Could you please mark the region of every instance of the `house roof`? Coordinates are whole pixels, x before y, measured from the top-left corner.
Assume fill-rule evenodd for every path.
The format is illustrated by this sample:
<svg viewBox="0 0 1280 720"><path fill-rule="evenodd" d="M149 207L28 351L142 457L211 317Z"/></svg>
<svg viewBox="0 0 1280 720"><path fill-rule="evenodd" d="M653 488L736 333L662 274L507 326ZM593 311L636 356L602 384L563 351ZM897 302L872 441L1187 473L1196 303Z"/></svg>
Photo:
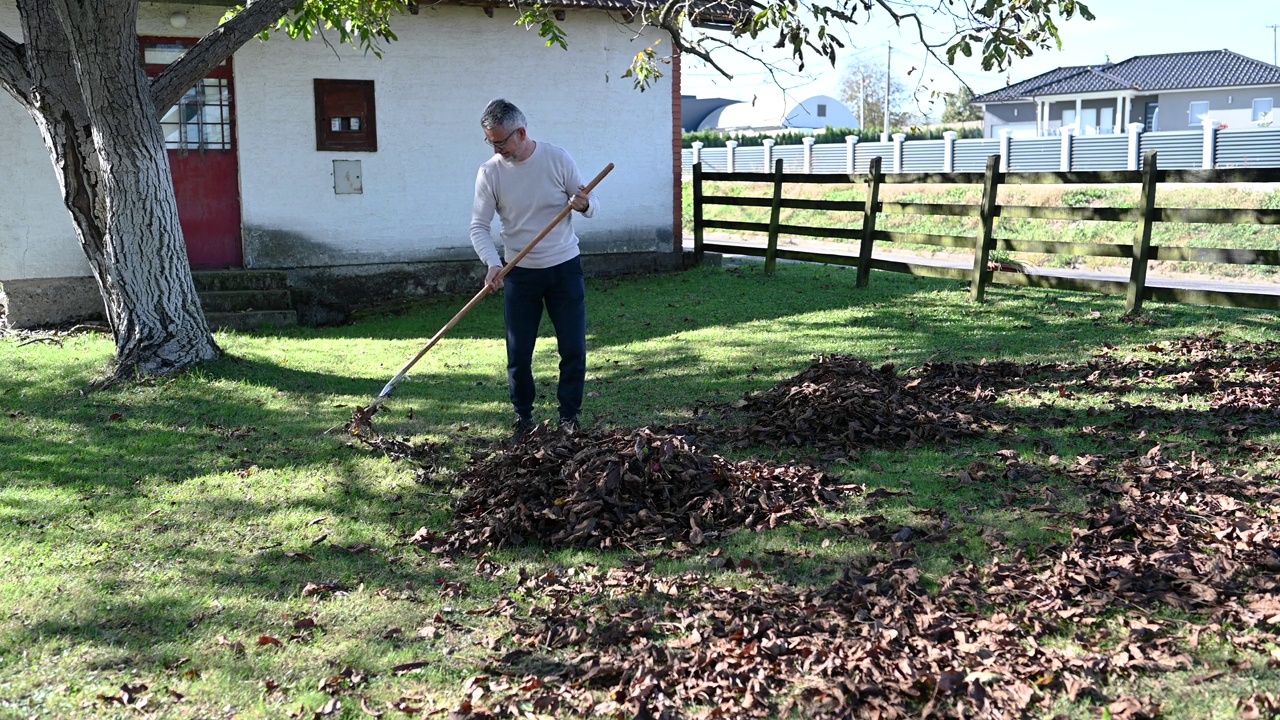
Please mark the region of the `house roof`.
<svg viewBox="0 0 1280 720"><path fill-rule="evenodd" d="M692 3L687 11L695 24L732 24L741 18L748 16L748 7L736 0L699 0ZM539 4L548 9L600 10L623 13L635 13L650 9L658 9L661 5L655 0L544 0ZM418 6L447 5L471 6L493 9L513 6L510 0L418 0ZM223 6L227 7L236 5L238 0L185 0L186 4Z"/></svg>
<svg viewBox="0 0 1280 720"><path fill-rule="evenodd" d="M991 103L1024 100L1037 88L1055 82L1087 68L1087 66L1069 66L1055 69L1020 82L1012 84L994 91L976 96L972 99L971 103Z"/></svg>
<svg viewBox="0 0 1280 720"><path fill-rule="evenodd" d="M694 0L681 9L689 14L690 20L695 25L704 24L731 25L741 18L749 16L748 8L737 0ZM635 13L662 9L662 3L657 0L542 0L541 4L545 7L552 8L600 10L624 13ZM479 3L492 7L496 6L493 0ZM508 4L503 0L497 0L496 7Z"/></svg>
<svg viewBox="0 0 1280 720"><path fill-rule="evenodd" d="M1061 68L974 98L973 103L992 103L1024 100L1045 95L1067 95L1099 92L1175 90L1280 84L1280 67L1247 57L1228 50L1215 50L1136 56L1117 63Z"/></svg>

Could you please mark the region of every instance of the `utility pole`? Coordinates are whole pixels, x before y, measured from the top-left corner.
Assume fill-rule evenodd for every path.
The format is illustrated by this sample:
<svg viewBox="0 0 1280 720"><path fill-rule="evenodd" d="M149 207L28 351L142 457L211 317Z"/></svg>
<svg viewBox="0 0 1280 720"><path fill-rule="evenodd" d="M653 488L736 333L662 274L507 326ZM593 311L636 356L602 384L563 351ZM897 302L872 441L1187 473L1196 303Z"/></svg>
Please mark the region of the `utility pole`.
<svg viewBox="0 0 1280 720"><path fill-rule="evenodd" d="M859 100L860 104L859 115L859 128L866 131L866 117L865 113L866 109L865 86L866 76L864 72L859 72Z"/></svg>
<svg viewBox="0 0 1280 720"><path fill-rule="evenodd" d="M889 133L890 129L890 116L889 112L890 102L891 72L891 64L892 52L891 43L887 43L886 75L885 94L883 105L884 116L882 142L888 142L890 137Z"/></svg>
<svg viewBox="0 0 1280 720"><path fill-rule="evenodd" d="M1273 65L1280 65L1280 62L1277 62L1277 29L1280 28L1280 24L1273 24L1271 25L1265 26L1273 30Z"/></svg>

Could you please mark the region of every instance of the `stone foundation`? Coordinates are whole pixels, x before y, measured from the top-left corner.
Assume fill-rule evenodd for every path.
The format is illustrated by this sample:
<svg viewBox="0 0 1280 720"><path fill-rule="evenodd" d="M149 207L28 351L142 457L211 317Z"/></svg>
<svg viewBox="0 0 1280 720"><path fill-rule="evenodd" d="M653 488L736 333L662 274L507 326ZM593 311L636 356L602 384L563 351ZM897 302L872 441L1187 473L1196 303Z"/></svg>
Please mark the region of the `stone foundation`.
<svg viewBox="0 0 1280 720"><path fill-rule="evenodd" d="M12 280L0 283L0 326L15 328L26 328L63 325L90 320L102 320L105 316L104 306L96 281L90 277L63 277L40 279Z"/></svg>
<svg viewBox="0 0 1280 720"><path fill-rule="evenodd" d="M468 260L378 265L346 266L287 270L291 288L302 288L319 297L330 306L339 305L355 310L375 308L448 295L472 295L480 290L485 268L474 258ZM690 254L642 252L583 255L583 266L586 277L596 277L676 271L688 266ZM708 262L716 263L716 256L707 258Z"/></svg>
<svg viewBox="0 0 1280 720"><path fill-rule="evenodd" d="M318 325L339 323L350 311L388 306L446 295L472 295L480 289L485 269L476 259L467 260L376 265L343 266L286 270L301 323ZM50 326L104 318L103 305L96 283L91 277L8 281L0 285L0 306L7 307L7 312L0 312L1 321L15 328ZM596 277L678 271L691 265L691 253L655 252L617 252L583 255L583 266L587 277ZM705 263L719 265L719 256L707 253Z"/></svg>

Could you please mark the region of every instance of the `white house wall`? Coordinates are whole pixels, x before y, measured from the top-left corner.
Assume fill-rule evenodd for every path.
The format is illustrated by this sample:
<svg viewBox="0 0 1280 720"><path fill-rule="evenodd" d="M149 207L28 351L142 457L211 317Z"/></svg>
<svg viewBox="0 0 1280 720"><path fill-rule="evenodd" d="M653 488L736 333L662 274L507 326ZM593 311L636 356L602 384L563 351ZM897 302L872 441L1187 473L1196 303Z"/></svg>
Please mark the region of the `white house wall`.
<svg viewBox="0 0 1280 720"><path fill-rule="evenodd" d="M418 16L397 16L392 23L400 40L386 45L383 59L348 48L276 37L268 42L250 41L233 59L246 267L316 267L475 258L467 238L475 172L491 152L484 143L478 117L488 100L504 96L526 111L531 137L565 146L574 156L586 180L611 161L618 166L599 190L601 214L575 221L585 252L672 251L671 89L665 79L642 94L623 75L632 57L651 42L601 12L570 12L562 24L569 36L569 51L546 47L536 33L514 27L515 12L499 10L489 19L480 8L423 8ZM87 275L89 271L60 198L51 164L33 122L13 99L0 92L0 154L18 182L0 188L0 281ZM313 78L375 80L378 152L317 152L313 87ZM221 12L200 6L143 4L139 34L198 36L214 26ZM334 159L361 161L364 194L335 195L332 172ZM0 0L0 29L19 38L17 13L11 1ZM169 14L178 8L190 16L182 32L169 25Z"/></svg>
<svg viewBox="0 0 1280 720"><path fill-rule="evenodd" d="M5 92L0 91L0 157L8 179L0 185L0 282L17 278L41 278L88 275L90 271L88 263L76 240L68 213L61 201L61 195L51 161L36 125L24 108ZM15 4L0 1L0 29L14 37L19 25Z"/></svg>
<svg viewBox="0 0 1280 720"><path fill-rule="evenodd" d="M272 41L251 43L237 54L235 67L246 260L250 267L286 267L473 258L468 232L476 168L493 153L484 143L478 117L489 100L503 96L519 105L528 117L530 136L568 148L586 180L612 161L618 166L599 190L602 212L596 219L574 219L586 251L671 249L671 89L664 83L641 94L621 75L643 42L603 13L569 13L563 24L569 34L569 51L546 47L536 34L513 26L515 11L496 11L492 19L477 8L424 8L419 16L395 19L399 41L389 45L382 60L345 47L336 54L321 42ZM375 79L378 149L376 153L315 151L313 78ZM332 160L361 160L364 192L358 195L334 194Z"/></svg>
<svg viewBox="0 0 1280 720"><path fill-rule="evenodd" d="M1208 117L1232 128L1242 129L1257 126L1252 116L1252 103L1254 99L1265 98L1273 100L1273 105L1280 108L1280 87L1274 86L1242 87L1223 90L1187 92L1163 92L1159 93L1160 131L1173 131L1201 128L1201 122L1190 122L1190 102L1209 102Z"/></svg>

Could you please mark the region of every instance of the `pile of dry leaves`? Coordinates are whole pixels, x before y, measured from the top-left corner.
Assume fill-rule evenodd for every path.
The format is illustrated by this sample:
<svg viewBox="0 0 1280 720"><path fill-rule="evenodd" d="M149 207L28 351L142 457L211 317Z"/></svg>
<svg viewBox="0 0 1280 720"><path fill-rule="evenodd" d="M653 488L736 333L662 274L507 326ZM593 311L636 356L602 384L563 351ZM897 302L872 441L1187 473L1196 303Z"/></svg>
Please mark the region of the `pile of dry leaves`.
<svg viewBox="0 0 1280 720"><path fill-rule="evenodd" d="M714 432L717 439L738 447L814 447L829 459L848 455L861 448L903 448L942 444L958 437L979 435L995 428L1001 417L994 406L999 389L1026 386L1023 367L1012 363L931 363L900 376L892 363L874 369L869 362L846 356L819 357L807 370L765 392L748 396L731 404L745 416L745 424Z"/></svg>
<svg viewBox="0 0 1280 720"><path fill-rule="evenodd" d="M521 586L535 602L507 638L511 650L492 661L488 674L470 680L454 718L521 717L524 708L544 713L662 718L787 716L796 705L811 717L1024 717L1042 715L1055 697L1086 698L1105 706L1112 717L1134 720L1160 715L1159 703L1149 698L1108 696L1109 679L1190 668L1185 625L1193 623L1192 650L1203 632L1264 654L1280 639L1280 525L1271 510L1280 492L1242 473L1225 473L1202 460L1170 461L1156 448L1144 456L1111 463L1093 456L1058 472L1088 492L1091 509L1078 514L1036 509L1080 527L1068 542L1030 556L997 542L993 550L1009 560L962 568L942 578L939 590L925 584L907 543L876 542L873 556L851 560L840 579L822 590L776 584L762 571L769 562L720 558L722 572L745 573L753 579L746 584L705 572L662 577L647 562L609 570L568 570L521 578ZM840 525L845 532L870 539L888 537L886 529L861 523ZM1177 608L1187 615L1171 620L1163 608ZM1264 700L1243 699L1242 712Z"/></svg>
<svg viewBox="0 0 1280 720"><path fill-rule="evenodd" d="M699 428L699 435L734 446L811 447L828 459L851 456L863 447L907 448L1002 430L1005 423L1095 423L1100 412L1040 407L1017 416L995 406L1000 393L1092 394L1115 405L1114 442L1102 454L1031 464L1010 449L955 473L957 483L990 485L1008 512L1028 512L1037 525L1061 531L1063 541L1031 552L961 514L919 508L910 528L874 514L832 522L813 510L856 492L813 466L726 461L676 433L589 430L565 439L542 427L521 447L474 462L458 479L466 488L448 533L419 532L410 542L432 551L451 553L535 542L551 547L636 548L683 542L696 547L741 528L765 528L796 520L852 539L870 551L846 556L838 578L824 586L785 582L787 564L807 549L731 559L721 548L706 555L706 571L664 576L642 559L614 569L568 569L521 576L518 591L491 610L511 620L510 631L485 645L499 650L484 674L470 679L451 718L527 717L532 714L658 718L713 717L1042 717L1059 698L1095 701L1117 720L1157 717L1159 701L1113 694L1111 680L1190 669L1202 636L1280 663L1280 495L1274 475L1258 475L1280 459L1280 449L1236 437L1251 424L1280 425L1278 344L1229 344L1210 336L1147 347L1156 360L1124 358L1110 348L1085 364L935 363L902 372L847 357L821 357L799 377L733 404L747 423L726 429ZM926 579L914 560L919 543L961 539L980 533L995 562L967 564L938 579ZM1220 433L1200 448L1230 448L1230 467L1184 448L1136 446L1135 428L1154 419ZM1192 398L1201 409L1126 406L1120 396L1138 390ZM1242 717L1257 717L1280 702L1258 693L1237 704ZM1068 487L1077 511L1061 510L1054 488ZM1221 671L1189 678L1191 684L1213 680ZM1019 506L1017 493L1036 498L1034 506Z"/></svg>
<svg viewBox="0 0 1280 720"><path fill-rule="evenodd" d="M442 537L424 531L417 541L439 551L536 543L556 547L634 548L681 541L695 546L733 530L774 527L807 506L839 504L844 493L862 486L840 486L822 470L806 465L780 465L754 461L734 462L701 451L684 436L658 433L645 428L629 432L586 429L565 438L546 427L538 427L525 443L511 452L497 454L467 468L457 479L467 490L456 506L453 529Z"/></svg>

